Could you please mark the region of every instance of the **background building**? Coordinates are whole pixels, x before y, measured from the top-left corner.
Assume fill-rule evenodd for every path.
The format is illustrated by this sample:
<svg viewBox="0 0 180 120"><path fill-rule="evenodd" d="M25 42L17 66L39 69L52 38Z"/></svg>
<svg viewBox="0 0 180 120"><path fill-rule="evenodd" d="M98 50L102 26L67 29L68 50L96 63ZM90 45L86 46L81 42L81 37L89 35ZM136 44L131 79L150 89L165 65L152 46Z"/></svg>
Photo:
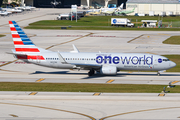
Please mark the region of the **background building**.
<svg viewBox="0 0 180 120"><path fill-rule="evenodd" d="M106 8L108 4L116 4L116 6L120 6L122 3L126 3L128 1L126 0L81 0L81 5L90 6L97 6L102 7L106 6Z"/></svg>
<svg viewBox="0 0 180 120"><path fill-rule="evenodd" d="M72 4L73 5L77 4L75 5L79 6L81 5L90 6L102 6L104 7L106 3L111 4L116 4L118 6L123 3L126 3L127 0L56 0L56 2L57 2L61 3L59 4L55 7L70 8ZM32 4L36 7L52 7L52 4L51 3L55 2L55 0L26 0L24 1L27 5L27 2L26 1L31 1L35 2ZM29 3L31 2L28 2Z"/></svg>
<svg viewBox="0 0 180 120"><path fill-rule="evenodd" d="M0 0L0 7L2 5L2 1L4 0Z"/></svg>
<svg viewBox="0 0 180 120"><path fill-rule="evenodd" d="M154 12L155 15L161 15L163 11L165 13L166 13L167 16L169 13L173 13L175 15L179 15L180 11L180 7L179 0L128 0L126 4L126 9L129 10L133 10L131 9L135 8L135 12L130 14L133 15L136 13L149 14L150 12Z"/></svg>
<svg viewBox="0 0 180 120"><path fill-rule="evenodd" d="M75 5L79 6L81 5L90 6L103 6L104 8L105 4L116 4L116 6L118 6L122 4L122 3L126 3L127 0L21 0L24 5L29 6L42 7L47 8L51 7L49 8L53 7L62 8L70 8L72 4L73 5L77 4ZM13 0L8 0L8 3L11 3L12 1ZM3 0L0 0L0 4L1 4Z"/></svg>

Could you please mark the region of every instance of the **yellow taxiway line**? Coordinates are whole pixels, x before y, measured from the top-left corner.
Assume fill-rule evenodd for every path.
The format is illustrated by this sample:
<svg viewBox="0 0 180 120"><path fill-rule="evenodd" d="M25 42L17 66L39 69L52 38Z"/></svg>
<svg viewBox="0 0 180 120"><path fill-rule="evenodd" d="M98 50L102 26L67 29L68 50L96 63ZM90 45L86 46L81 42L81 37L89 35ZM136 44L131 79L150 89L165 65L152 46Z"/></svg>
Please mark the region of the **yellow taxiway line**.
<svg viewBox="0 0 180 120"><path fill-rule="evenodd" d="M94 93L93 96L98 96L102 93Z"/></svg>
<svg viewBox="0 0 180 120"><path fill-rule="evenodd" d="M14 117L18 117L18 116L13 114L9 114L9 115Z"/></svg>
<svg viewBox="0 0 180 120"><path fill-rule="evenodd" d="M32 92L28 95L35 95L39 92Z"/></svg>
<svg viewBox="0 0 180 120"><path fill-rule="evenodd" d="M16 59L16 60L8 62L4 64L0 65L0 67L3 67L4 66L12 63L18 61L18 59Z"/></svg>
<svg viewBox="0 0 180 120"><path fill-rule="evenodd" d="M165 96L165 94L163 93L161 93L157 96Z"/></svg>
<svg viewBox="0 0 180 120"><path fill-rule="evenodd" d="M113 79L110 80L105 83L111 83L115 80Z"/></svg>
<svg viewBox="0 0 180 120"><path fill-rule="evenodd" d="M41 81L45 80L45 78L41 78L35 81L37 82L41 82Z"/></svg>
<svg viewBox="0 0 180 120"><path fill-rule="evenodd" d="M40 106L30 105L20 104L10 103L6 103L0 102L0 104L13 105L20 106L31 107L45 109L57 111L70 113L79 115L87 117L91 119L92 120L96 120L96 119L88 115L81 113L71 111L59 109L46 107Z"/></svg>
<svg viewBox="0 0 180 120"><path fill-rule="evenodd" d="M51 46L45 49L47 50L55 46L61 45L64 44L75 41L84 37L86 37L93 34L94 33L90 33L88 34L75 39L68 41L57 44Z"/></svg>
<svg viewBox="0 0 180 120"><path fill-rule="evenodd" d="M165 108L161 108L151 109L144 110L134 111L123 113L113 115L105 117L104 117L98 120L104 120L108 118L109 120L109 118L118 116L123 115L135 113L145 112L150 111L162 110L175 109L179 109L180 107L169 107Z"/></svg>
<svg viewBox="0 0 180 120"><path fill-rule="evenodd" d="M171 82L171 84L174 84L180 82L180 81L175 81Z"/></svg>

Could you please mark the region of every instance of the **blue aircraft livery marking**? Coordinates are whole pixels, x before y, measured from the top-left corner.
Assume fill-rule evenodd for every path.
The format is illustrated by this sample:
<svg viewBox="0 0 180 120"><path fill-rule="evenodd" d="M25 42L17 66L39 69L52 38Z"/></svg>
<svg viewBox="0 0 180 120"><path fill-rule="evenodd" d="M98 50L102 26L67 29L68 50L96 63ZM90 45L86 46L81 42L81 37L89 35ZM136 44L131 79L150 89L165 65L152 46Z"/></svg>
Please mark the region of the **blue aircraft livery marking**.
<svg viewBox="0 0 180 120"><path fill-rule="evenodd" d="M96 62L99 64L103 64L101 63L108 64L113 64L111 63L116 64L130 64L132 63L134 65L153 65L153 55L149 56L144 55L140 57L136 56L128 56L130 57L124 56L113 56L113 57L110 55L102 55L104 54L100 55L98 54L96 58ZM159 60L158 61L159 63Z"/></svg>
<svg viewBox="0 0 180 120"><path fill-rule="evenodd" d="M162 63L162 59L160 57L158 60L159 63Z"/></svg>

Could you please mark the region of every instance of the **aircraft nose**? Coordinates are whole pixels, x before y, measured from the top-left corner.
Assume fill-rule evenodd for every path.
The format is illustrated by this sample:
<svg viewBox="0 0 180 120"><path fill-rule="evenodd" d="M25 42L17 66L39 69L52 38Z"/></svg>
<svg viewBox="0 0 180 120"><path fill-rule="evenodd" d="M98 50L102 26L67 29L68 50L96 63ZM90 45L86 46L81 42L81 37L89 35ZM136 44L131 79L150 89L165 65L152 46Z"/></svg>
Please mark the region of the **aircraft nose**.
<svg viewBox="0 0 180 120"><path fill-rule="evenodd" d="M171 69L172 68L176 66L176 63L175 63L171 61L170 64Z"/></svg>

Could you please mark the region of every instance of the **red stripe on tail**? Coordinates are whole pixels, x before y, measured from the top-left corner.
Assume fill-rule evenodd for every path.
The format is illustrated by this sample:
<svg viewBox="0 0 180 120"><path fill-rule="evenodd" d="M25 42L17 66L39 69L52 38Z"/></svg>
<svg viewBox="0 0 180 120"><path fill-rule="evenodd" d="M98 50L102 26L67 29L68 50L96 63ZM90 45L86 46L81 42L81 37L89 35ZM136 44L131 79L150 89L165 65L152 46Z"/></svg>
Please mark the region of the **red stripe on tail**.
<svg viewBox="0 0 180 120"><path fill-rule="evenodd" d="M23 55L17 55L17 58L20 59L27 59L40 60L45 60L43 56L37 56Z"/></svg>
<svg viewBox="0 0 180 120"><path fill-rule="evenodd" d="M10 27L11 31L17 31L15 27Z"/></svg>
<svg viewBox="0 0 180 120"><path fill-rule="evenodd" d="M25 44L21 41L14 41L14 45L23 45Z"/></svg>
<svg viewBox="0 0 180 120"><path fill-rule="evenodd" d="M19 38L21 37L17 34L12 34L12 38Z"/></svg>
<svg viewBox="0 0 180 120"><path fill-rule="evenodd" d="M9 24L13 24L12 21L9 21Z"/></svg>
<svg viewBox="0 0 180 120"><path fill-rule="evenodd" d="M15 48L16 52L41 52L36 48Z"/></svg>

